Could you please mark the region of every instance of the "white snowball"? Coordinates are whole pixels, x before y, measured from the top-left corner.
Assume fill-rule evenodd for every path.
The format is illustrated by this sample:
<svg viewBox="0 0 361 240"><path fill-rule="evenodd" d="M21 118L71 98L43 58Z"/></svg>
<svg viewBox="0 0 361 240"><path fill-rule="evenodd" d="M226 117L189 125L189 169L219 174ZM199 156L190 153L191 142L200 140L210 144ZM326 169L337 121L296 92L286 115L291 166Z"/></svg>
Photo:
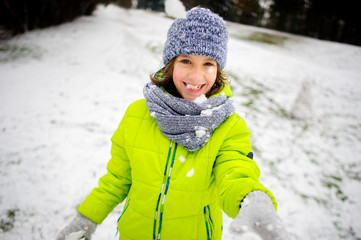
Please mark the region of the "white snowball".
<svg viewBox="0 0 361 240"><path fill-rule="evenodd" d="M203 94L201 95L192 101L198 104L200 104L204 103L207 99L205 95Z"/></svg>
<svg viewBox="0 0 361 240"><path fill-rule="evenodd" d="M175 18L185 18L186 16L186 10L183 4L180 0L166 0L164 4L165 4L165 13L169 16Z"/></svg>
<svg viewBox="0 0 361 240"><path fill-rule="evenodd" d="M86 231L79 231L77 232L76 232L69 234L65 240L82 240L84 239L83 236L85 232Z"/></svg>

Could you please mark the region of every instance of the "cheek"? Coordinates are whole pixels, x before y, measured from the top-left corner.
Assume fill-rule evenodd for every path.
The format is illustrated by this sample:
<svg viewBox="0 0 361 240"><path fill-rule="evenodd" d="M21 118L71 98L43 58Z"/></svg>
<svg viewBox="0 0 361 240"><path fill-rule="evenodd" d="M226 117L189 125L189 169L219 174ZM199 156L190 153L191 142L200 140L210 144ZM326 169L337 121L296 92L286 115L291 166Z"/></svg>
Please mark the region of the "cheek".
<svg viewBox="0 0 361 240"><path fill-rule="evenodd" d="M208 73L212 73L216 70L215 69L214 67L210 67L207 71Z"/></svg>
<svg viewBox="0 0 361 240"><path fill-rule="evenodd" d="M175 85L181 84L180 83L184 77L184 75L183 71L179 70L175 68L173 71L173 81Z"/></svg>
<svg viewBox="0 0 361 240"><path fill-rule="evenodd" d="M215 68L210 68L209 70L208 68L207 74L207 78L208 84L209 82L212 86L213 85L215 81L217 76L217 72Z"/></svg>

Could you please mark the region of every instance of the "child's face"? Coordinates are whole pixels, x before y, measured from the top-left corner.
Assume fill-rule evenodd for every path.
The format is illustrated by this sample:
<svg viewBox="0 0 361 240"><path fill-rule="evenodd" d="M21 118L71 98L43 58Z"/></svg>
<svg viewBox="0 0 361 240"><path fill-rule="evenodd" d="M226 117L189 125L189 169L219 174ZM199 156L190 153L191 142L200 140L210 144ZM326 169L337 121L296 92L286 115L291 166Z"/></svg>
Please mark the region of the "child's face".
<svg viewBox="0 0 361 240"><path fill-rule="evenodd" d="M197 55L181 55L176 57L173 70L173 81L176 88L180 95L185 99L192 101L198 97L208 92L214 84L216 79L217 73L217 62L213 59L205 56Z"/></svg>

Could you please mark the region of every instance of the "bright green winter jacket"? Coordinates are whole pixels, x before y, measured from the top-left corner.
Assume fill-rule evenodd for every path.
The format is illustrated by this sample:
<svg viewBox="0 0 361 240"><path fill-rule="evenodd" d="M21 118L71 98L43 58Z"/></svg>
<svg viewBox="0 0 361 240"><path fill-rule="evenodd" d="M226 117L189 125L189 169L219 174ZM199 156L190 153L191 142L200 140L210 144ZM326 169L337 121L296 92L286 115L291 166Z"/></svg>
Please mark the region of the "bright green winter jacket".
<svg viewBox="0 0 361 240"><path fill-rule="evenodd" d="M260 174L259 169L254 161L246 156L251 152L250 133L244 120L235 113L227 118L213 133L209 141L199 150L192 152L166 138L161 132L146 106L146 99L133 102L128 108L118 128L112 138L111 158L107 166L108 173L99 179L99 187L95 188L79 207L77 211L100 225L113 208L126 199L122 214L118 221L119 239L127 239L144 240L148 239L183 240L221 239L222 231L222 209L228 216L233 218L238 214L241 201L249 193L256 190L264 191L270 196L276 208L276 202L271 192L266 189L258 180ZM228 86L224 90L227 96L231 96L231 92Z"/></svg>

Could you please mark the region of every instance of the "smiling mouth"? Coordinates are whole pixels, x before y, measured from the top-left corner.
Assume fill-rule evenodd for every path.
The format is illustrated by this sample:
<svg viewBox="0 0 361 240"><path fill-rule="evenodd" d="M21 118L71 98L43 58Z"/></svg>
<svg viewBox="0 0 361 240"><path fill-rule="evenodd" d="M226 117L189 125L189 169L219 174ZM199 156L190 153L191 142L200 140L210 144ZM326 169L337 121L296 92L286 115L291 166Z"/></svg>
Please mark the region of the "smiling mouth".
<svg viewBox="0 0 361 240"><path fill-rule="evenodd" d="M186 83L183 84L187 87L185 88L196 91L201 89L205 84L199 85L194 85Z"/></svg>

